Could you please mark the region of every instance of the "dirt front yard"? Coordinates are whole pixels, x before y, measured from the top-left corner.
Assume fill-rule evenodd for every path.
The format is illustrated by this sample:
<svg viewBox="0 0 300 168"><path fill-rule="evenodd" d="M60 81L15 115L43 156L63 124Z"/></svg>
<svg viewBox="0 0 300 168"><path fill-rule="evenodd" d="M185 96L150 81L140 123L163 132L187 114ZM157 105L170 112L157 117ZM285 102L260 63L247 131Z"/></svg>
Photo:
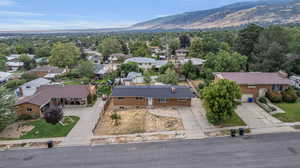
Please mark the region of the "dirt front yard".
<svg viewBox="0 0 300 168"><path fill-rule="evenodd" d="M168 131L183 130L184 128L181 119L176 118L172 117L164 117L152 114L146 109L133 109L114 112L111 105L110 106L98 124L94 132L95 136L108 135L118 135L127 134L142 133L153 132Z"/></svg>

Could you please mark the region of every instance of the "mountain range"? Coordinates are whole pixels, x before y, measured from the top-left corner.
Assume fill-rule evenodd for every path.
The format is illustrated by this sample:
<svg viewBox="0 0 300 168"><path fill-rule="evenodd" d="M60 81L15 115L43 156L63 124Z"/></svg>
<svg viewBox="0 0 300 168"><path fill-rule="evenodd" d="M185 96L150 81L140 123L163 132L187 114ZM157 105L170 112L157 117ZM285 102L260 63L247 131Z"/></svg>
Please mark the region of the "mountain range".
<svg viewBox="0 0 300 168"><path fill-rule="evenodd" d="M259 24L265 26L273 24L300 24L300 0L259 0L257 1L252 1L246 2L236 3L218 8L207 10L188 12L181 14L164 17L162 17L148 21L136 24L129 28L131 30L162 30L183 29L187 29L191 30L196 29L204 29L225 28L229 28L240 27L246 25L250 23L254 23Z"/></svg>

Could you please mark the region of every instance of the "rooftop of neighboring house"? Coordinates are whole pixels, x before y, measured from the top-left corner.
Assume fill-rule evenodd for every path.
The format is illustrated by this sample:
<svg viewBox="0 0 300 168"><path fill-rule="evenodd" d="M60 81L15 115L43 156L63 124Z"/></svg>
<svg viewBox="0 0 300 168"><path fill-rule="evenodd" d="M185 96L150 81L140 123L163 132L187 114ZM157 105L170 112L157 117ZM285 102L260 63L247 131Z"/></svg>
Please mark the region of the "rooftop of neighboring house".
<svg viewBox="0 0 300 168"><path fill-rule="evenodd" d="M142 57L132 57L134 58L129 58L125 60L125 63L131 62L142 63L142 64L147 63L155 63L156 61L156 60L152 58Z"/></svg>
<svg viewBox="0 0 300 168"><path fill-rule="evenodd" d="M16 59L19 59L22 54L12 54L8 56L6 56L6 58L8 61ZM29 54L24 54L26 55L32 59L36 56L35 55Z"/></svg>
<svg viewBox="0 0 300 168"><path fill-rule="evenodd" d="M0 72L0 82L2 82L6 81L12 77L14 75L12 73L6 72Z"/></svg>
<svg viewBox="0 0 300 168"><path fill-rule="evenodd" d="M224 72L222 73L215 73L215 75L219 78L223 79L227 79L238 82L237 83L237 84L244 85L277 85L290 85L291 83L289 79L279 74L281 73L274 72L276 73L260 72Z"/></svg>
<svg viewBox="0 0 300 168"><path fill-rule="evenodd" d="M23 67L24 65L24 63L22 62L6 62L6 66L13 67Z"/></svg>
<svg viewBox="0 0 300 168"><path fill-rule="evenodd" d="M128 79L133 79L137 77L143 77L142 73L134 72L129 72L127 76Z"/></svg>
<svg viewBox="0 0 300 168"><path fill-rule="evenodd" d="M30 96L34 94L37 90L37 88L43 85L46 85L51 83L51 81L44 78L40 78L33 80L24 84L19 87L22 88L22 96Z"/></svg>
<svg viewBox="0 0 300 168"><path fill-rule="evenodd" d="M87 85L44 85L39 87L34 95L27 97L26 97L22 99L17 102L17 105L28 103L33 104L40 106L42 106L46 104L53 98L87 98L90 92L89 90L89 86Z"/></svg>
<svg viewBox="0 0 300 168"><path fill-rule="evenodd" d="M190 61L192 61L192 64L195 65L202 65L206 62L205 61L204 59L196 58L187 58L189 59L185 59L180 61L182 65L183 64L188 63Z"/></svg>
<svg viewBox="0 0 300 168"><path fill-rule="evenodd" d="M300 76L297 76L293 75L295 76L290 76L290 79L293 80L299 80L300 82Z"/></svg>
<svg viewBox="0 0 300 168"><path fill-rule="evenodd" d="M175 98L180 99L191 98L195 97L190 88L186 86L175 86L164 85L160 86L119 86L114 88L112 93L112 97L138 97L157 98Z"/></svg>
<svg viewBox="0 0 300 168"><path fill-rule="evenodd" d="M108 68L106 64L95 64L95 68L94 73L99 75L103 75L107 73L108 72Z"/></svg>
<svg viewBox="0 0 300 168"><path fill-rule="evenodd" d="M37 67L29 71L29 73L32 72L45 72L53 74L59 74L64 72L66 70L58 67L46 65L47 66L43 66Z"/></svg>
<svg viewBox="0 0 300 168"><path fill-rule="evenodd" d="M178 53L186 53L190 51L186 49L185 49L179 49L175 51Z"/></svg>
<svg viewBox="0 0 300 168"><path fill-rule="evenodd" d="M124 61L126 62L124 63L133 62L140 64L148 64L150 63L156 67L159 68L167 64L168 62L169 61L161 60L156 60L152 58L140 57L132 57L134 58L130 58Z"/></svg>

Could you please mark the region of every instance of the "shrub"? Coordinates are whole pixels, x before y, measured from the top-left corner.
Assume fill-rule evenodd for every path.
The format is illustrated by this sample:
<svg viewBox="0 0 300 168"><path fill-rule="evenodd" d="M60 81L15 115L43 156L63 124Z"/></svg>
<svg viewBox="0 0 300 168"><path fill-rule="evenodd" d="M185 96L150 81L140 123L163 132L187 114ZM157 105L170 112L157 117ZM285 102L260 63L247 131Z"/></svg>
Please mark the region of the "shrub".
<svg viewBox="0 0 300 168"><path fill-rule="evenodd" d="M268 91L267 94L268 99L269 98L271 102L275 103L279 103L282 102L283 99L281 93L280 92Z"/></svg>
<svg viewBox="0 0 300 168"><path fill-rule="evenodd" d="M290 103L294 103L296 102L298 97L295 90L291 88L288 89L283 92L282 93L283 101Z"/></svg>
<svg viewBox="0 0 300 168"><path fill-rule="evenodd" d="M36 79L39 78L36 74L29 73L25 73L21 75L22 76L20 77L28 82Z"/></svg>
<svg viewBox="0 0 300 168"><path fill-rule="evenodd" d="M267 102L266 98L262 97L260 97L259 100L260 103L267 104Z"/></svg>
<svg viewBox="0 0 300 168"><path fill-rule="evenodd" d="M26 83L26 80L12 80L8 81L5 85L6 88L11 89L15 89L22 85L22 84Z"/></svg>

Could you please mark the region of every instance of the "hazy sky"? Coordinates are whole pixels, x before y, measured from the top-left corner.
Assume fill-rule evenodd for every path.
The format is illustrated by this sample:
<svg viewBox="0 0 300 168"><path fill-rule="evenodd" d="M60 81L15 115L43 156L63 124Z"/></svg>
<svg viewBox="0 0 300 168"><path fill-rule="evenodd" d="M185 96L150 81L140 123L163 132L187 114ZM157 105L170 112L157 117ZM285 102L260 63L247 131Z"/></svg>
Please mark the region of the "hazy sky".
<svg viewBox="0 0 300 168"><path fill-rule="evenodd" d="M60 29L96 28L119 27L127 26L139 22L162 16L165 16L190 11L209 9L236 2L250 1L248 0L0 0L0 30L37 30Z"/></svg>

